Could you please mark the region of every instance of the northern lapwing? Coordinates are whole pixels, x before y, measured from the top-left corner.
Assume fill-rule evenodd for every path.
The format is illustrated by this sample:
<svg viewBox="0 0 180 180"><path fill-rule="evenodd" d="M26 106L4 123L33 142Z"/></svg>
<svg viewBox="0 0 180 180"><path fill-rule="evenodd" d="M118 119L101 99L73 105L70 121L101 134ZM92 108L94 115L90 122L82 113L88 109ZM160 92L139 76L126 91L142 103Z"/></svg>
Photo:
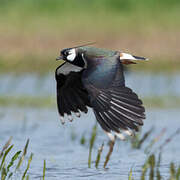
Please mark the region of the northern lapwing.
<svg viewBox="0 0 180 180"><path fill-rule="evenodd" d="M142 104L142 102L138 97L130 88L126 87L124 77L123 64L135 64L135 60L147 60L146 58L133 55L119 51L108 50L85 45L71 48L67 48L60 51L60 55L56 60L64 60L62 64L55 70L55 76L57 83L57 105L61 122L65 124L65 116L71 121L73 120L72 113L79 117L81 116L81 112L88 113L88 107L92 108L93 111L98 122L111 141L114 141L116 136L124 141L126 135L133 135L134 131L138 131L139 127L143 125L143 121L145 118L145 109Z"/></svg>

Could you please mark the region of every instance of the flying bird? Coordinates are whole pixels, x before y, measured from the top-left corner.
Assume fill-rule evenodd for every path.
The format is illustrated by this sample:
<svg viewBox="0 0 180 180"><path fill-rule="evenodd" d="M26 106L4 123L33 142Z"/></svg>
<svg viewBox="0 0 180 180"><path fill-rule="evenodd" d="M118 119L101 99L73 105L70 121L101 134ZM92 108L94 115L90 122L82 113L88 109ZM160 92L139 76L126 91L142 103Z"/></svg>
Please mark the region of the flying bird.
<svg viewBox="0 0 180 180"><path fill-rule="evenodd" d="M136 64L135 60L147 60L146 58L133 55L119 51L107 50L86 45L69 48L67 48L60 51L60 56L55 60L63 60L63 63L56 69L55 74L57 85L57 105L60 118L63 125L65 122L65 115L71 122L73 119L72 114L74 113L77 117L81 117L81 112L88 113L88 107L92 108L93 111L98 122L111 141L114 141L116 136L124 141L126 135L133 135L135 131L138 131L139 127L143 125L143 121L145 118L145 109L143 106L142 102L138 97L130 88L126 87L123 68L123 64Z"/></svg>

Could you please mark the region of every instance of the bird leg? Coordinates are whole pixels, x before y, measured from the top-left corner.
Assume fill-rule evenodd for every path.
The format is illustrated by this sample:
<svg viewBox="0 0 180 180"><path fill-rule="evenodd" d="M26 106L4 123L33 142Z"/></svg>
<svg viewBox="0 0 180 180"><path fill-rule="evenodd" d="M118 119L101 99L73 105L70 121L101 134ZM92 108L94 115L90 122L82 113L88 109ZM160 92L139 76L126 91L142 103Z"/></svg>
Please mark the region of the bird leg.
<svg viewBox="0 0 180 180"><path fill-rule="evenodd" d="M116 136L115 136L114 140L110 140L109 143L109 150L106 156L106 159L104 163L104 168L106 168L106 166L110 159L111 155L112 154L115 142Z"/></svg>

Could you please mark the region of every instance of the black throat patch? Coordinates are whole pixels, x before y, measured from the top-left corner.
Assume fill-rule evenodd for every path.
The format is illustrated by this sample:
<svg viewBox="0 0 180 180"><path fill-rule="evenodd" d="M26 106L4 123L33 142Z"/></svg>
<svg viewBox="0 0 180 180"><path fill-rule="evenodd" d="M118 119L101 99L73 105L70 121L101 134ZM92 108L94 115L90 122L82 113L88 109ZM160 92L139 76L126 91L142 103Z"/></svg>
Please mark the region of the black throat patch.
<svg viewBox="0 0 180 180"><path fill-rule="evenodd" d="M79 52L73 62L69 62L72 63L74 65L84 68L85 67L85 63L83 58L81 54Z"/></svg>

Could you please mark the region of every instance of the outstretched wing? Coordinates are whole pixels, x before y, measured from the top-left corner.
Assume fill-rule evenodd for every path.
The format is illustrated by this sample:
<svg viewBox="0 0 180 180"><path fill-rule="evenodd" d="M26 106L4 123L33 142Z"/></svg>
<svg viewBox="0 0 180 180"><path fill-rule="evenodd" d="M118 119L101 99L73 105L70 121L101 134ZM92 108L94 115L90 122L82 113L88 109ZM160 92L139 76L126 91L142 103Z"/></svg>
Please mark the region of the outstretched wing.
<svg viewBox="0 0 180 180"><path fill-rule="evenodd" d="M119 62L119 57L115 55L110 59L113 63L103 65L101 63L102 74L104 69L109 69L111 72L111 82L109 82L106 76L101 74L97 67L94 71L86 69L83 74L83 83L91 97L90 101L96 117L98 121L102 128L106 131L108 135L112 137L110 133L113 130L118 137L122 138L122 134L120 134L120 130L122 130L126 133L130 134L130 129L138 131L138 126L143 125L143 119L145 119L145 113L144 115L145 110L143 106L142 107L142 102L134 92L129 88L125 86L124 78L123 73L123 67L120 61ZM107 59L104 58L103 61L109 61L109 58ZM110 68L111 64L112 66L117 68ZM97 58L97 62L101 60ZM96 59L91 60L96 62ZM103 84L106 84L104 89ZM86 59L88 62L88 57ZM96 72L98 69L98 73ZM106 74L109 72L105 72ZM109 67L102 67L107 66ZM96 77L95 79L94 74ZM113 60L114 57L114 62Z"/></svg>
<svg viewBox="0 0 180 180"><path fill-rule="evenodd" d="M71 113L74 112L77 116L81 116L79 111L85 112L86 113L88 111L87 106L90 106L88 94L83 85L81 81L81 77L83 70L82 68L73 65L67 62L65 62L65 63L59 66L56 70L55 74L57 85L57 104L60 117L60 118L63 124L64 122L64 117L66 113L67 115L69 120L73 120L72 119Z"/></svg>
<svg viewBox="0 0 180 180"><path fill-rule="evenodd" d="M139 125L143 125L143 120L145 117L144 113L145 111L144 107L142 106L142 102L138 97L130 88L124 87L109 87L111 88L98 90L100 92L99 93L96 97L91 103L92 105L97 119L100 124L105 131L110 132L111 130L116 132L119 133L121 128L123 130L132 129L138 131L138 127Z"/></svg>

